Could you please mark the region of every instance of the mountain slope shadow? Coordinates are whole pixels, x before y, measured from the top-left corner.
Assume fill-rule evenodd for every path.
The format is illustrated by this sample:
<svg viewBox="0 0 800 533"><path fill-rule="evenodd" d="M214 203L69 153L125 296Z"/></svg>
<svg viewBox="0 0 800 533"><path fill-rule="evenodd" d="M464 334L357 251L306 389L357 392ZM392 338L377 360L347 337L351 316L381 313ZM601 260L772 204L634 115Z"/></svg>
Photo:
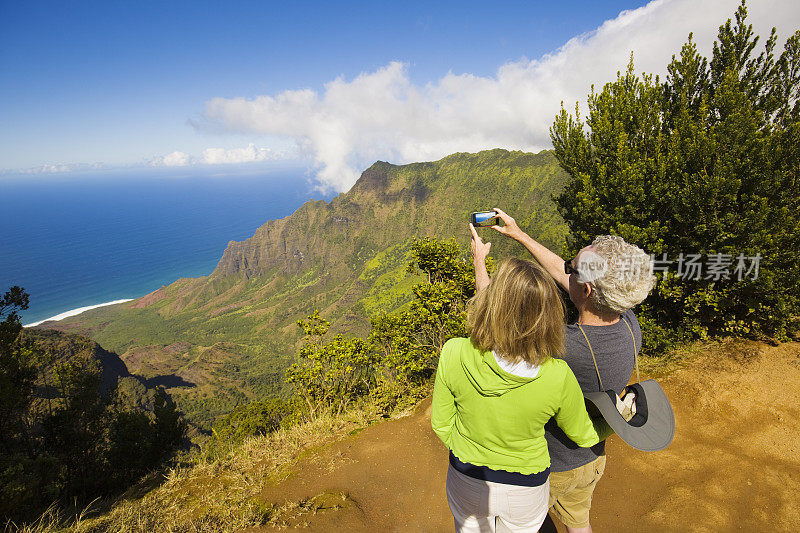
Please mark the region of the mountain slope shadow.
<svg viewBox="0 0 800 533"><path fill-rule="evenodd" d="M187 387L191 388L196 387L196 383L185 380L183 377L176 375L161 375L146 379L145 383L148 388L159 386L161 386L167 389L175 387Z"/></svg>

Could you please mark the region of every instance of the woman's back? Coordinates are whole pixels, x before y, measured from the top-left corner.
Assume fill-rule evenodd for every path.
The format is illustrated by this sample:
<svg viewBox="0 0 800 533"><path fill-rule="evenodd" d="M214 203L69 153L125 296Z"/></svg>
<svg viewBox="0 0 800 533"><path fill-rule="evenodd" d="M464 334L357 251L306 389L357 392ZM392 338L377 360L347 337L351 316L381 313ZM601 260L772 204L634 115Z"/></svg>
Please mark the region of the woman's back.
<svg viewBox="0 0 800 533"><path fill-rule="evenodd" d="M512 258L503 263L490 283L471 300L468 315L470 338L450 339L442 349L434 387L432 413L432 427L450 450L447 486L448 501L457 531L494 531L493 520L514 526L513 530L538 531L547 513L550 463L543 425L552 417L576 443L587 446L597 443L599 438L586 412L582 394L575 376L565 362L553 358L564 347L564 310L560 295L553 280L535 263ZM526 375L516 375L503 369L495 358L495 352L502 354L502 362L527 367ZM476 262L485 258L476 255Z"/></svg>
<svg viewBox="0 0 800 533"><path fill-rule="evenodd" d="M535 377L521 377L503 370L497 362L493 353L477 350L469 339L459 338L448 341L442 351L435 385L432 423L434 430L461 461L498 470L528 474L544 471L550 464L544 435L544 425L552 416L574 441L584 446L592 445L599 440L586 414L582 394L575 378L568 366L561 360L548 358L542 363Z"/></svg>

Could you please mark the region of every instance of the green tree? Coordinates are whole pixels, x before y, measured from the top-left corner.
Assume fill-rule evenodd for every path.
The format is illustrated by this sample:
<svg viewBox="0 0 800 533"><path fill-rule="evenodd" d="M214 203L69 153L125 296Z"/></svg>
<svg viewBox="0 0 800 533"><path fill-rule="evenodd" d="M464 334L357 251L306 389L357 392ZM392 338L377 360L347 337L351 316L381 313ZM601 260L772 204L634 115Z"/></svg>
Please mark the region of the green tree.
<svg viewBox="0 0 800 533"><path fill-rule="evenodd" d="M375 352L366 340L359 338L345 338L341 333L326 343L321 343L331 324L320 317L319 312L315 311L312 315L296 323L307 334L299 353L300 362L293 364L287 371L287 381L295 386L295 390L305 400L312 418L316 417L323 409L339 414L353 400L367 393L374 382Z"/></svg>
<svg viewBox="0 0 800 533"><path fill-rule="evenodd" d="M7 516L14 510L29 511L29 501L53 494L42 487L47 485L45 475L50 472L51 460L38 454L32 426L26 415L34 394L36 377L38 373L33 352L27 344L18 341L22 327L18 312L28 308L29 296L22 288L15 286L8 289L0 301L0 380L0 517Z"/></svg>
<svg viewBox="0 0 800 533"><path fill-rule="evenodd" d="M468 335L466 320L467 302L474 295L475 287L474 271L465 251L460 248L454 238L445 241L434 238L414 239L411 244L411 258L407 269L413 273L422 273L427 281L412 287L414 298L407 309L393 313L374 316L371 320L373 330L368 339L379 353L378 385L374 394L378 403L386 415L396 407L411 404L418 395L426 393L425 386L435 371L439 353L445 342L451 338ZM492 264L489 259L488 266L491 272Z"/></svg>
<svg viewBox="0 0 800 533"><path fill-rule="evenodd" d="M800 287L794 281L800 273L796 258L800 239L800 190L798 186L800 63L800 31L791 36L777 60L774 55L776 39L774 29L760 54L753 55L759 40L747 23L744 1L732 20L721 25L711 61L699 54L691 35L677 57L673 56L663 83L649 74L635 75L632 60L626 72L588 97L588 116L572 115L562 108L550 131L556 155L571 179L556 200L561 213L571 229L566 252L571 255L599 234L615 233L660 258L665 254L674 262L640 310L648 349L655 352L678 340L723 335L742 335L785 340L800 302ZM704 263L715 262L728 266L726 276L703 271L698 280L678 276L677 263L682 254L700 254ZM736 269L740 263L748 270L756 256L760 257L758 276Z"/></svg>
<svg viewBox="0 0 800 533"><path fill-rule="evenodd" d="M30 454L32 450L29 435L29 428L24 417L25 409L33 395L37 371L30 347L17 341L22 328L18 312L28 308L29 296L22 288L15 286L8 289L0 301L0 442L7 454L12 452L11 439L20 438L25 442L26 451Z"/></svg>
<svg viewBox="0 0 800 533"><path fill-rule="evenodd" d="M383 369L389 379L407 382L416 382L428 378L434 371L442 346L450 338L467 335L466 318L466 303L475 293L475 281L473 268L454 238L444 241L434 238L426 237L412 241L408 272L421 273L426 277L426 282L415 285L412 289L414 297L407 310L390 314L382 314L371 319L373 330L369 340L380 350Z"/></svg>
<svg viewBox="0 0 800 533"><path fill-rule="evenodd" d="M153 394L153 412L133 408L128 403L116 402L107 411L107 450L105 450L106 462L117 486L123 487L133 482L144 473L163 464L182 443L186 432L187 426L176 406L167 393L159 387Z"/></svg>
<svg viewBox="0 0 800 533"><path fill-rule="evenodd" d="M266 435L279 428L283 419L291 413L291 405L280 398L270 398L266 400L256 401L241 405L228 414L216 421L213 428L213 436L219 442L240 443L247 437L259 435Z"/></svg>
<svg viewBox="0 0 800 533"><path fill-rule="evenodd" d="M38 344L34 334L23 334L18 312L27 308L28 296L20 287L12 287L0 301L0 456L0 517L17 521L35 518L54 501L63 506L82 506L100 496L112 495L125 488L149 470L160 466L181 443L187 426L164 390L153 391L153 406L151 412L117 400L121 398L113 389L105 394L100 391L102 370L92 350L79 353L91 344L84 339L52 339ZM65 353L49 352L62 348Z"/></svg>

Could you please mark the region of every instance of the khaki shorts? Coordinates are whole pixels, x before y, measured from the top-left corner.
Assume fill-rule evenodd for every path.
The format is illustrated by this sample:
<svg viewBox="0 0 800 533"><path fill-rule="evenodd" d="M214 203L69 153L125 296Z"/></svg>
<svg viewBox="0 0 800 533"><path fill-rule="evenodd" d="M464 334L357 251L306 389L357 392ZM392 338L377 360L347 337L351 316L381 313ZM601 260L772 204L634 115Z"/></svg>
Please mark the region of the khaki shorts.
<svg viewBox="0 0 800 533"><path fill-rule="evenodd" d="M569 471L549 473L550 491L549 502L550 510L564 525L574 528L580 528L589 526L589 514L593 492L597 483L604 473L606 462L606 456L602 455L590 463Z"/></svg>

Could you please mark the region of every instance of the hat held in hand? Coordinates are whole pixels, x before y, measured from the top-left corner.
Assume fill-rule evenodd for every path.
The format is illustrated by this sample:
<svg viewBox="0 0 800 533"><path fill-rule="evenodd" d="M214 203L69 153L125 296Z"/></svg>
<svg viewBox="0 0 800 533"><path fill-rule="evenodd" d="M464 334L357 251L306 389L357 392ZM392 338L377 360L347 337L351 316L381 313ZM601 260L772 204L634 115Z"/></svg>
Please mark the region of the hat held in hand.
<svg viewBox="0 0 800 533"><path fill-rule="evenodd" d="M674 413L665 392L654 379L647 380L626 386L626 400L630 394L636 394L631 412L635 413L628 421L618 409L617 404L619 399L614 391L610 390L605 391L584 393L585 399L595 406L612 429L629 445L636 449L649 452L662 450L668 446L674 438L675 426Z"/></svg>
<svg viewBox="0 0 800 533"><path fill-rule="evenodd" d="M591 353L597 375L600 390L596 392L584 392L584 398L596 408L608 424L628 445L643 451L658 451L667 447L674 439L675 423L673 410L662 387L653 378L641 381L639 376L638 353L636 342L630 323L624 317L620 319L626 324L631 335L637 378L637 383L626 386L621 398L612 390L605 390L594 353L587 334L580 325L578 326L583 334Z"/></svg>

